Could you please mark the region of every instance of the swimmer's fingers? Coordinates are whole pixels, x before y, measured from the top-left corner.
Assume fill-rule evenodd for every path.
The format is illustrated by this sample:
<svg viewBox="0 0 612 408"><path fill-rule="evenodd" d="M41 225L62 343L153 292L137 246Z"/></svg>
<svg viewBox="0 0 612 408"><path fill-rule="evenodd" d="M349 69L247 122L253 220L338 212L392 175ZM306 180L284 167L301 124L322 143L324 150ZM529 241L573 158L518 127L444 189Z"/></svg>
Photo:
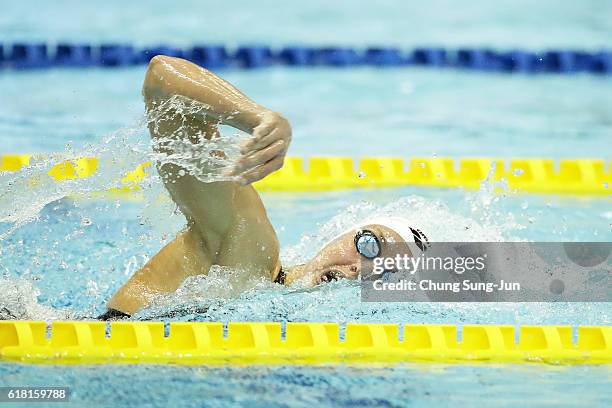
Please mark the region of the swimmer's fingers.
<svg viewBox="0 0 612 408"><path fill-rule="evenodd" d="M268 111L263 116L260 124L253 129L253 137L241 146L241 152L242 156L236 163L234 167L228 174L233 176L240 175L243 185L252 183L263 178L272 172L278 170L282 165L291 140L291 128L288 121L281 115L275 112Z"/></svg>
<svg viewBox="0 0 612 408"><path fill-rule="evenodd" d="M257 142L265 138L274 130L275 126L274 122L269 120L262 122L259 126L255 127L252 133L252 137L242 144L241 149L241 153L245 154L251 151Z"/></svg>
<svg viewBox="0 0 612 408"><path fill-rule="evenodd" d="M291 128L288 121L283 117L276 113L272 113L259 125L253 130L252 137L241 146L241 153L244 154L263 149L275 141L279 139L285 140L288 146L291 139Z"/></svg>
<svg viewBox="0 0 612 408"><path fill-rule="evenodd" d="M241 149L241 153L244 155L248 155L261 150L265 148L275 142L279 140L286 140L286 139L280 130L274 128L271 132L262 137L257 139L253 138L249 140L245 143Z"/></svg>
<svg viewBox="0 0 612 408"><path fill-rule="evenodd" d="M242 185L247 185L262 179L269 174L275 171L280 169L283 165L284 161L284 155L282 156L278 156L264 164L248 171L248 172L242 174L241 177L242 181Z"/></svg>
<svg viewBox="0 0 612 408"><path fill-rule="evenodd" d="M273 130L276 126L276 121L273 119L264 119L261 124L260 124L253 129L252 135L254 139L258 139L263 137L265 136Z"/></svg>
<svg viewBox="0 0 612 408"><path fill-rule="evenodd" d="M265 148L246 156L244 156L237 161L230 175L237 175L245 171L253 168L257 166L263 165L270 161L279 155L283 159L286 152L287 147L284 140L278 140Z"/></svg>

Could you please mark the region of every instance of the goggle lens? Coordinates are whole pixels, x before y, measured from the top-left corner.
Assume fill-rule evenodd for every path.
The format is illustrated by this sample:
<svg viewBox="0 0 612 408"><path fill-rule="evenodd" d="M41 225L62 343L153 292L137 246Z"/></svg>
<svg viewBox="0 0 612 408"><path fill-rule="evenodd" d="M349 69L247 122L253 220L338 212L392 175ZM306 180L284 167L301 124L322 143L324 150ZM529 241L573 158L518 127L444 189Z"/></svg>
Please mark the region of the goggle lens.
<svg viewBox="0 0 612 408"><path fill-rule="evenodd" d="M371 259L375 258L380 255L381 250L379 241L375 234L370 231L366 230L360 232L356 237L355 242L356 248L358 253L366 258Z"/></svg>

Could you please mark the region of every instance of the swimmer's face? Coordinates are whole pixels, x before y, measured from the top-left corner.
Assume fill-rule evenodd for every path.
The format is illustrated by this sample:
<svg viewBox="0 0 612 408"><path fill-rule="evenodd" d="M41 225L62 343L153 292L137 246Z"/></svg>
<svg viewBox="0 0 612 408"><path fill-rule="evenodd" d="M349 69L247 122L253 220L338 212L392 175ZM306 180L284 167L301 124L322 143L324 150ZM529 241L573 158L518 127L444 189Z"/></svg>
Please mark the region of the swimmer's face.
<svg viewBox="0 0 612 408"><path fill-rule="evenodd" d="M310 260L304 266L299 275L292 280L300 280L308 286L314 286L322 283L340 279L357 279L361 273L361 265L366 259L358 253L355 244L355 236L361 230L369 230L375 234L381 246L381 257L394 257L399 249L397 245L389 245L394 243L403 242L402 238L394 231L382 225L376 224L369 224L342 235L324 247ZM401 253L409 252L408 247L401 245Z"/></svg>

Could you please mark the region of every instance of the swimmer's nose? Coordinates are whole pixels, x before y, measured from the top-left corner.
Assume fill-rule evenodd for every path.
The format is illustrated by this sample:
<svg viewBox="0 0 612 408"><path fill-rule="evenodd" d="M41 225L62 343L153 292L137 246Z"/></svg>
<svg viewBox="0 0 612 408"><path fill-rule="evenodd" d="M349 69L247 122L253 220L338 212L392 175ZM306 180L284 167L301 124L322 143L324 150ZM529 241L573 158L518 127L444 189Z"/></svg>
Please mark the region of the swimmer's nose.
<svg viewBox="0 0 612 408"><path fill-rule="evenodd" d="M347 276L348 279L357 279L359 275L359 267L357 264L353 264L348 267Z"/></svg>
<svg viewBox="0 0 612 408"><path fill-rule="evenodd" d="M344 278L344 274L341 271L337 269L330 269L318 274L315 279L315 284L319 285L325 282L329 282L338 280L339 279Z"/></svg>

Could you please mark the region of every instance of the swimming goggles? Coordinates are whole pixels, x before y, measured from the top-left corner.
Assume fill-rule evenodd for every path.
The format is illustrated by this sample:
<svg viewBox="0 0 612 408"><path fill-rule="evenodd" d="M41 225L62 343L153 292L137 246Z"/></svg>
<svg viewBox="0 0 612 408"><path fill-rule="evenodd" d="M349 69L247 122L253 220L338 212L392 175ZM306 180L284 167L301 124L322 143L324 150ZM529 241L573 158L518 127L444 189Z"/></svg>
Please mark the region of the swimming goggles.
<svg viewBox="0 0 612 408"><path fill-rule="evenodd" d="M377 236L371 231L366 229L358 232L355 237L354 241L357 252L362 256L368 259L373 259L379 256L381 252L381 247L380 242Z"/></svg>

